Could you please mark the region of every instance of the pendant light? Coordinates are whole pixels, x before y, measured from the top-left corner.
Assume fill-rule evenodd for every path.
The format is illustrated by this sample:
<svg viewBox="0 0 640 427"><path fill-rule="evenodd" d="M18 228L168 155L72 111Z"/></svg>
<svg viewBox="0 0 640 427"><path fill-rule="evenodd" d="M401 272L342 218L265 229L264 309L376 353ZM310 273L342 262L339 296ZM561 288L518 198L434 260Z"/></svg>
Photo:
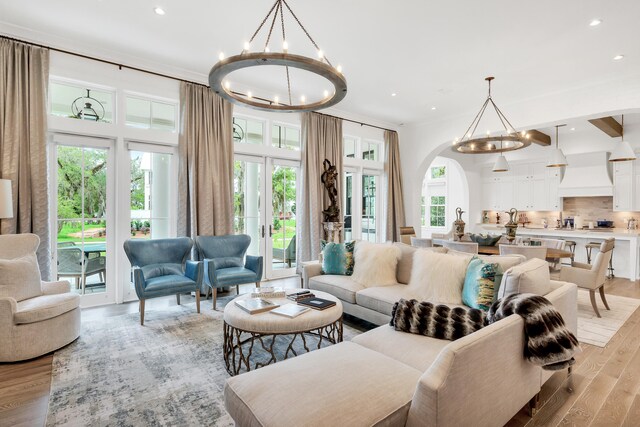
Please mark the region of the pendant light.
<svg viewBox="0 0 640 427"><path fill-rule="evenodd" d="M622 122L621 141L617 145L615 149L613 150L609 159L610 162L629 161L636 160L636 156L632 148L628 142L624 140L624 115L622 115Z"/></svg>
<svg viewBox="0 0 640 427"><path fill-rule="evenodd" d="M559 149L559 140L558 131L559 127L567 126L564 124L555 126L556 130L556 147L553 151L551 157L547 163L547 167L559 167L568 166L568 164L565 156L561 149Z"/></svg>
<svg viewBox="0 0 640 427"><path fill-rule="evenodd" d="M501 153L497 159L493 167L492 171L495 172L504 172L509 171L509 165L504 154ZM500 142L500 148L502 151L502 139Z"/></svg>

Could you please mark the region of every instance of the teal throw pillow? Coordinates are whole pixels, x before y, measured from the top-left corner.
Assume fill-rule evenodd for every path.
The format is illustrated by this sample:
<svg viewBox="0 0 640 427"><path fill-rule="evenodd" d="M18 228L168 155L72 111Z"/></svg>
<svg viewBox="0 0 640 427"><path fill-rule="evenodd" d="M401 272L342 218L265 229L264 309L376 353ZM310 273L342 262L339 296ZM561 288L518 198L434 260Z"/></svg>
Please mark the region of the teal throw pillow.
<svg viewBox="0 0 640 427"><path fill-rule="evenodd" d="M497 294L502 276L502 270L498 263L486 263L477 257L471 260L468 266L463 287L462 300L466 306L477 309L488 310L494 301Z"/></svg>
<svg viewBox="0 0 640 427"><path fill-rule="evenodd" d="M355 241L340 243L321 241L321 248L323 257L322 262L322 274L343 275L351 276L353 274L354 258L353 254L355 245Z"/></svg>

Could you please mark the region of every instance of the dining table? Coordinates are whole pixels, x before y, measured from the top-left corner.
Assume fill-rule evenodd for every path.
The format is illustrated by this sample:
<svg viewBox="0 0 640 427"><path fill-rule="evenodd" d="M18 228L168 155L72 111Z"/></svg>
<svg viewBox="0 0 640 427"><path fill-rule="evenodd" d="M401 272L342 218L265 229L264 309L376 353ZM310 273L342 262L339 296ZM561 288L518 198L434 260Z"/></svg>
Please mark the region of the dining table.
<svg viewBox="0 0 640 427"><path fill-rule="evenodd" d="M572 258L572 252L567 250L563 250L554 248L547 248L546 257L546 261L552 261L557 260L563 258ZM500 255L499 246L478 246L478 253L485 255Z"/></svg>

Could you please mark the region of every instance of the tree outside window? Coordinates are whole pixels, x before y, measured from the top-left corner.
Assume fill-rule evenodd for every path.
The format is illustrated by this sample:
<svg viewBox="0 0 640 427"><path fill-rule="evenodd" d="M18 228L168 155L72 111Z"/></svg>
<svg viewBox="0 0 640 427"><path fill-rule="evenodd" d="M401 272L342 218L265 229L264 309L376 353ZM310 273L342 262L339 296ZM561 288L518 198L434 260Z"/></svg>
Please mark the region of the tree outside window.
<svg viewBox="0 0 640 427"><path fill-rule="evenodd" d="M445 227L445 196L431 196L430 205L430 227Z"/></svg>
<svg viewBox="0 0 640 427"><path fill-rule="evenodd" d="M445 178L446 176L446 166L435 166L437 167L432 167L430 168L431 174L431 179L436 179Z"/></svg>

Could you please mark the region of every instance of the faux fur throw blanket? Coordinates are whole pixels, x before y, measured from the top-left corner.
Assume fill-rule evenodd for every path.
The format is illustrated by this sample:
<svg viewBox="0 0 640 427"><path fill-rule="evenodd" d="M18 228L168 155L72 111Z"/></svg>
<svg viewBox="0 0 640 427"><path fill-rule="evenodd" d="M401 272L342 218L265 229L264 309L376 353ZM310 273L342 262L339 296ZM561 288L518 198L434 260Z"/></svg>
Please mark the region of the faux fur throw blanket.
<svg viewBox="0 0 640 427"><path fill-rule="evenodd" d="M451 308L445 305L435 305L429 302L420 302L414 299L410 300L402 299L395 303L392 311L390 324L395 330L428 336L439 339L456 340L472 333L485 326L515 313L521 316L525 323L525 341L524 356L532 363L538 365L547 370L559 370L574 364L573 354L579 347L577 339L566 327L561 315L545 297L530 294L514 294L494 303L487 314L481 310L464 307Z"/></svg>
<svg viewBox="0 0 640 427"><path fill-rule="evenodd" d="M575 364L574 353L580 350L578 340L566 326L562 317L549 300L541 296L532 294L514 294L496 301L491 307L487 315L487 325L515 313L522 317L525 324L525 342L524 355L531 363L541 366L546 370L560 370Z"/></svg>

